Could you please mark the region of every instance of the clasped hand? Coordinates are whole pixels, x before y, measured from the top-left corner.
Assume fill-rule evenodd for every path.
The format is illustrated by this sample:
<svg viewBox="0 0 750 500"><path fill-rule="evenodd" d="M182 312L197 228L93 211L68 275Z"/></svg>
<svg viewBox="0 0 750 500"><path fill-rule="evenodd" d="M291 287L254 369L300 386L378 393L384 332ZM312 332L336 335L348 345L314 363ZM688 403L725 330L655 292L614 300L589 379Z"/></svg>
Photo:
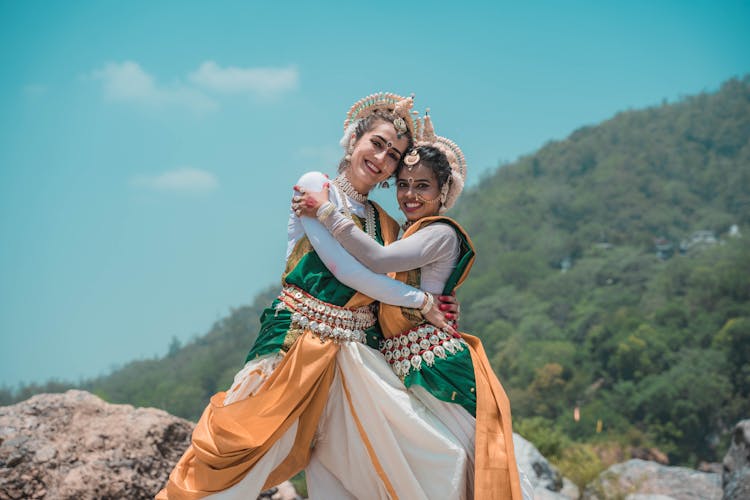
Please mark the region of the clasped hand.
<svg viewBox="0 0 750 500"><path fill-rule="evenodd" d="M322 190L318 192L310 191L298 186L294 186L295 194L292 198L291 208L298 217L304 216L316 217L318 208L329 201L329 183L325 183Z"/></svg>

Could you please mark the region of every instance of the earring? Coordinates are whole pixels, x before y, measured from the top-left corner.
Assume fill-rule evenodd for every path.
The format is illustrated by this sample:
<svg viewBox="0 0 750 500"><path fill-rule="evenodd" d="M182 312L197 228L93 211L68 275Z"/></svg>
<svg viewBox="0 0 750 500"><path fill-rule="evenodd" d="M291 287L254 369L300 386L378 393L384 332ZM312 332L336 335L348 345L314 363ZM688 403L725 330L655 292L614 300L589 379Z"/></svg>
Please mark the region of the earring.
<svg viewBox="0 0 750 500"><path fill-rule="evenodd" d="M352 157L352 155L354 148L355 139L355 135L352 135L350 139L349 143L344 159L346 162L350 162Z"/></svg>
<svg viewBox="0 0 750 500"><path fill-rule="evenodd" d="M389 182L387 180L380 182L380 187L383 189L388 189L390 186Z"/></svg>
<svg viewBox="0 0 750 500"><path fill-rule="evenodd" d="M440 202L441 206L445 205L445 204L450 187L450 182L446 182L442 187L441 189L440 198Z"/></svg>

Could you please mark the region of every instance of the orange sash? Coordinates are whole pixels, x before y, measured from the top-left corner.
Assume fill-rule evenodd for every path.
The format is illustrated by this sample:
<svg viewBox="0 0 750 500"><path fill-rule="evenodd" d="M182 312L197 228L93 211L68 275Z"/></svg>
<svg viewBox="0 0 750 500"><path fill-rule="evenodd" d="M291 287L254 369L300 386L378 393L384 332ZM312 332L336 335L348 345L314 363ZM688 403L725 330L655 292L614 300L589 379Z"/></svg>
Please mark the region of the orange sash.
<svg viewBox="0 0 750 500"><path fill-rule="evenodd" d="M167 485L156 496L157 500L196 500L224 490L240 482L253 467L295 422L299 421L293 447L287 457L269 476L264 485L265 489L287 480L307 466L311 453L311 444L336 371L335 357L340 347L333 341L322 342L306 330L294 343L269 378L257 393L224 407L226 392L219 392L213 396L193 431L192 442L171 473ZM395 241L398 236L398 225L385 211L376 206L380 215L381 231L385 244ZM371 298L357 292L344 307L358 307L372 302Z"/></svg>
<svg viewBox="0 0 750 500"><path fill-rule="evenodd" d="M520 500L522 496L512 437L512 423L509 399L490 364L480 340L472 335L461 333L462 338L467 342L473 363L476 384L477 400L475 441L475 469L474 498L479 499L509 499ZM405 316L400 307L380 304L379 320L383 334L387 338L399 335L415 326L414 322ZM446 217L436 216L421 219L412 225L405 233L403 237L408 237L427 224L447 219L463 234L470 246L472 244L467 234L456 222ZM454 289L458 288L465 280L473 263L472 258L461 275ZM396 273L396 279L405 282L409 271Z"/></svg>

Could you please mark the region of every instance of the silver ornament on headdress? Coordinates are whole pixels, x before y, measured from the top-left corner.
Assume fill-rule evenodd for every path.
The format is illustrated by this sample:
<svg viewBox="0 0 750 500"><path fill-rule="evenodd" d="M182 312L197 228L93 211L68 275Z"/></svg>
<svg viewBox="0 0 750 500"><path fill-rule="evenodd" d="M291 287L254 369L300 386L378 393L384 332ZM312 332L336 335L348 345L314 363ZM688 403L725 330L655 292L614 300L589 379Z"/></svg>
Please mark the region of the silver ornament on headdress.
<svg viewBox="0 0 750 500"><path fill-rule="evenodd" d="M399 136L410 132L412 141L415 139L415 133L414 122L412 117L410 111L413 106L414 96L404 97L394 93L379 92L365 97L356 102L350 109L347 114L344 124L344 135L341 141L342 147L347 148L352 134L356 128L357 123L377 110L392 112L398 117L392 122Z"/></svg>
<svg viewBox="0 0 750 500"><path fill-rule="evenodd" d="M467 164L462 151L453 141L435 134L434 127L427 107L423 120L416 119L417 134L413 150L403 159L406 165L412 167L418 163L420 158L416 149L420 146L431 146L441 151L446 157L451 168L451 175L448 182L444 185L441 194L442 205L439 213L443 213L454 205L464 186L467 170Z"/></svg>

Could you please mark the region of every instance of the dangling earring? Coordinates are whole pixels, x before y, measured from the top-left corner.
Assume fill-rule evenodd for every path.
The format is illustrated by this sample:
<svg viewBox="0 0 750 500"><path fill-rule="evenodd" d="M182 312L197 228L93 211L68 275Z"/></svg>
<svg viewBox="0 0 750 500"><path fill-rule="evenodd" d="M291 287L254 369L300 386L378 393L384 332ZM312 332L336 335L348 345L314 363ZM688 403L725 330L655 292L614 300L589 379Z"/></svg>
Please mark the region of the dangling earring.
<svg viewBox="0 0 750 500"><path fill-rule="evenodd" d="M383 189L388 189L390 186L389 182L386 180L385 180L380 183L380 187Z"/></svg>
<svg viewBox="0 0 750 500"><path fill-rule="evenodd" d="M440 202L441 206L444 206L447 199L448 192L450 188L450 180L449 180L442 186L440 196Z"/></svg>

